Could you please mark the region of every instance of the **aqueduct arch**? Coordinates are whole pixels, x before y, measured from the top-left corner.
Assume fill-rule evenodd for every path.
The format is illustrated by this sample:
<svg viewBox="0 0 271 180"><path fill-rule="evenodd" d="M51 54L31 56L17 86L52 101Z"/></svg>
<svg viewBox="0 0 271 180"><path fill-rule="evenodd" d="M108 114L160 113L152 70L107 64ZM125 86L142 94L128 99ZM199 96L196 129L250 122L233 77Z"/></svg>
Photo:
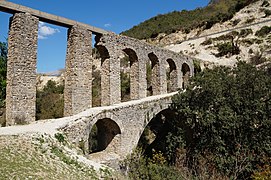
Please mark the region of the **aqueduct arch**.
<svg viewBox="0 0 271 180"><path fill-rule="evenodd" d="M121 132L120 128L116 122L109 118L102 118L104 119L100 119L92 126L92 130L89 134L89 138L88 140L89 146L89 150L93 152L92 153L101 151L106 149L108 146L116 136L116 135L121 134Z"/></svg>
<svg viewBox="0 0 271 180"><path fill-rule="evenodd" d="M177 91L178 85L177 72L177 68L175 62L174 63L173 59L168 59L166 60L169 66L167 73L167 92L173 92Z"/></svg>
<svg viewBox="0 0 271 180"><path fill-rule="evenodd" d="M189 77L191 77L191 71L189 65L187 63L183 63L182 66L182 70L181 68L182 74L182 87L183 89L187 87L188 83Z"/></svg>
<svg viewBox="0 0 271 180"><path fill-rule="evenodd" d="M130 100L139 99L139 88L140 84L139 77L140 76L139 71L139 63L138 58L136 53L133 49L129 48L127 48L122 51L128 56L129 60L128 65L130 68L129 72L130 86Z"/></svg>
<svg viewBox="0 0 271 180"><path fill-rule="evenodd" d="M162 110L151 119L148 124L144 127L144 131L143 131L137 144L137 146L140 146L143 150L145 154L152 154L152 150L154 150L164 152L166 151L165 147L166 141L166 137L170 131L173 127L171 120L176 117L174 112L168 108Z"/></svg>
<svg viewBox="0 0 271 180"><path fill-rule="evenodd" d="M160 63L158 57L152 52L153 53L149 53L148 56L151 63L150 65L151 71L151 93L152 91L151 95L156 95L160 94L161 79L160 72Z"/></svg>

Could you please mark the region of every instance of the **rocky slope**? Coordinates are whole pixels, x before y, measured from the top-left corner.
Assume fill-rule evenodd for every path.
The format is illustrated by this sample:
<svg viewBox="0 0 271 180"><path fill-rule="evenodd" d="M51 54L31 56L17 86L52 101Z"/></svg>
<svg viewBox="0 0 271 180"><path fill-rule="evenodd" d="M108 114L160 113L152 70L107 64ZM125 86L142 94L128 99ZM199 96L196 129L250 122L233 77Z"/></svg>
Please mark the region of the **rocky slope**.
<svg viewBox="0 0 271 180"><path fill-rule="evenodd" d="M222 23L215 24L212 28L203 30L200 28L195 29L187 33L181 31L167 35L165 34L160 34L155 38L146 40L147 42L164 47L176 52L180 52L184 54L189 55L206 62L211 62L216 64L233 66L238 60L243 60L257 64L261 63L265 61L270 61L271 55L271 44L270 46L271 38L271 1L259 0L259 1L248 6L236 13L232 19ZM236 45L239 49L239 53L234 53L229 52L223 55L219 55L219 46L226 43ZM260 62L254 62L256 58L261 58ZM260 29L262 33L259 33Z"/></svg>

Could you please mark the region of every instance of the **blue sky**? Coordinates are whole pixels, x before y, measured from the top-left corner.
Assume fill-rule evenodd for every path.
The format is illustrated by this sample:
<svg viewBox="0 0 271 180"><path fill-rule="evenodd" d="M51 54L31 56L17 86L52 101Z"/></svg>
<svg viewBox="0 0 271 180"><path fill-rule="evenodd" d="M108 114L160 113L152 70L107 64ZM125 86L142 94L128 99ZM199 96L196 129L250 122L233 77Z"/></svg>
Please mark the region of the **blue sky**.
<svg viewBox="0 0 271 180"><path fill-rule="evenodd" d="M170 12L175 10L179 11L184 9L189 10L208 5L209 0L139 0L135 1L113 0L97 0L87 1L80 0L74 1L68 0L10 0L8 1L26 6L49 13L81 22L117 33L124 31L156 15ZM54 25L40 23L38 47L38 61L37 66L38 72L49 72L64 68L65 64L66 49L67 43L66 41L67 37L67 29L57 26L52 26ZM0 41L5 41L5 38L7 38L9 17L12 15L0 12L0 20L1 24L0 29Z"/></svg>

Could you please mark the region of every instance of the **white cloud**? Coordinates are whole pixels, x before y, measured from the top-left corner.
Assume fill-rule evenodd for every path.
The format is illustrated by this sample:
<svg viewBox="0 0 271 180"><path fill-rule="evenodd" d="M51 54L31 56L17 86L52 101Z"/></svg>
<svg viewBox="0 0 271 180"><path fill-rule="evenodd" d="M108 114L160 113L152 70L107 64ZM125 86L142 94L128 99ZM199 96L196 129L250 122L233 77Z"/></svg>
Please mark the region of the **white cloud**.
<svg viewBox="0 0 271 180"><path fill-rule="evenodd" d="M111 24L109 23L105 24L104 23L104 27L111 27Z"/></svg>
<svg viewBox="0 0 271 180"><path fill-rule="evenodd" d="M47 36L53 35L53 34L61 32L58 30L60 29L54 28L52 28L48 26L46 26L44 22L39 22L39 29L38 38L41 39L47 39Z"/></svg>

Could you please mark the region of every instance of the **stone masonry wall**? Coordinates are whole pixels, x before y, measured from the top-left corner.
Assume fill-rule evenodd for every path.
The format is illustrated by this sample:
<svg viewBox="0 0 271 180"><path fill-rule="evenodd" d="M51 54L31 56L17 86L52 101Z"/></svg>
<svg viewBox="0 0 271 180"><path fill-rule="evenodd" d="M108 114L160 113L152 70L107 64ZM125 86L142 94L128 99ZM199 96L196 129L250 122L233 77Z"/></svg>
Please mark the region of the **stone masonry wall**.
<svg viewBox="0 0 271 180"><path fill-rule="evenodd" d="M113 33L103 34L98 40L97 38L96 47L104 47L97 49L102 49L101 54L107 52L106 58L102 63L102 105L112 105L120 102L120 78L119 74L120 66L119 68L120 55L124 53L131 55L128 52L134 52L138 62L137 68L131 68L130 71L131 82L130 89L132 99L138 99L146 97L147 91L146 69L146 65L150 60L152 63L152 83L151 81L153 95L165 94L165 93L174 91L183 88L183 74L182 69L183 63L189 67L189 76L193 76L193 61L190 57L175 53L169 50L163 49L126 36L117 35ZM167 79L167 70L170 66L175 67L171 72L169 83ZM166 84L171 84L169 89ZM129 60L133 63L133 58ZM171 59L170 65L168 59Z"/></svg>
<svg viewBox="0 0 271 180"><path fill-rule="evenodd" d="M6 110L6 124L9 125L20 124L24 124L29 123L35 121L35 115L36 107L35 109L36 95L36 69L37 49L38 27L39 19L29 14L21 13L17 13L10 19L10 28L8 42L8 54L7 69Z"/></svg>
<svg viewBox="0 0 271 180"><path fill-rule="evenodd" d="M65 84L64 95L64 116L70 116L76 114L85 110L92 106L92 60L93 62L92 55L92 33L89 31L80 27L74 26L69 30L68 37L68 44L66 60Z"/></svg>
<svg viewBox="0 0 271 180"><path fill-rule="evenodd" d="M103 108L93 108L80 114L74 116L76 119L66 125L62 127L58 130L63 132L67 136L69 141L79 146L80 142L85 144L84 149L87 150L89 145L89 135L93 125L102 120L108 119L113 121L117 126L120 130L120 134L114 132L115 137L103 152L107 152L103 155L109 155L115 153L124 158L137 146L139 139L145 128L152 118L156 116L160 111L167 109L169 105L172 101L170 100L175 93L170 94L151 97L135 101L126 102L124 103L112 106L108 106ZM112 135L111 131L115 128L113 126L109 129L103 128L104 134Z"/></svg>

